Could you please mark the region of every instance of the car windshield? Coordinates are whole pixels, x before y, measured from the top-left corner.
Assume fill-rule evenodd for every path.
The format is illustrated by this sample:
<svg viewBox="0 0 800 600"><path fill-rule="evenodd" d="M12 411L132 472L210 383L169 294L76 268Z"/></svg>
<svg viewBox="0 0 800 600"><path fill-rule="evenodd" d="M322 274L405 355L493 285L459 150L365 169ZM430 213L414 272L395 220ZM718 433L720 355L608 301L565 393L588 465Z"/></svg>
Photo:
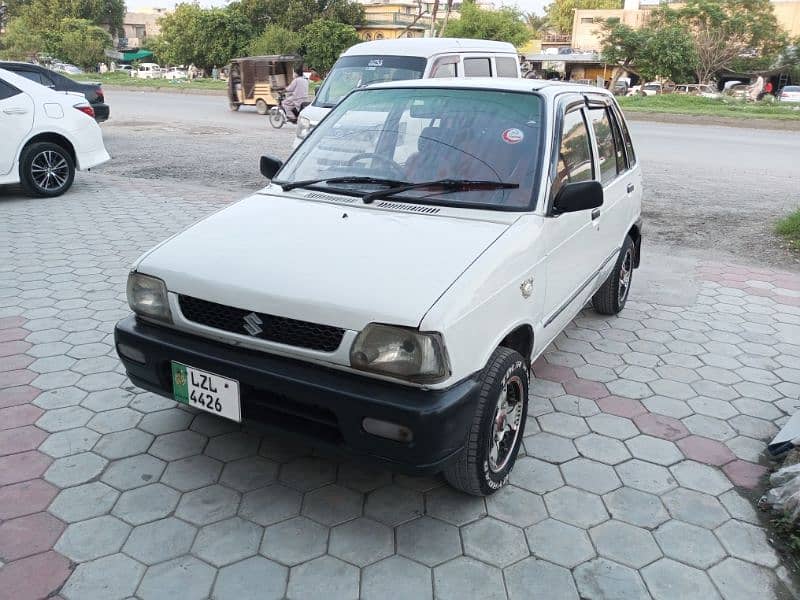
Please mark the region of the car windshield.
<svg viewBox="0 0 800 600"><path fill-rule="evenodd" d="M343 57L338 60L318 91L313 105L323 107L333 107L355 88L369 85L373 83L418 79L422 78L427 62L425 58L417 57L365 55Z"/></svg>
<svg viewBox="0 0 800 600"><path fill-rule="evenodd" d="M542 142L542 99L536 94L489 90L430 88L361 89L347 97L309 136L275 177L277 184L305 183L321 189L330 188L362 196L388 187L444 180L483 182L468 189L443 188L399 189L392 198L427 203L506 210L528 210L536 193ZM323 181L344 178L351 181Z"/></svg>

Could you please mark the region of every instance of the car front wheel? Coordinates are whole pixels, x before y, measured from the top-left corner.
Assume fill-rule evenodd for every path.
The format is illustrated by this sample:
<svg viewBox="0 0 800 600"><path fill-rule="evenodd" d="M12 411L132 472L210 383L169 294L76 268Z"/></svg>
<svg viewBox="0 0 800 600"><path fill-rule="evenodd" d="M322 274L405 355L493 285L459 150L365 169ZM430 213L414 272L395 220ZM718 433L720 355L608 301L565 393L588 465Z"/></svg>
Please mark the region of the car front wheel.
<svg viewBox="0 0 800 600"><path fill-rule="evenodd" d="M445 471L445 478L453 487L467 493L480 496L489 496L505 485L512 470L522 441L528 405L528 370L524 358L514 350L501 347L495 350L483 373L477 405L463 452Z"/></svg>
<svg viewBox="0 0 800 600"><path fill-rule="evenodd" d="M598 313L606 315L616 315L624 308L629 295L635 261L635 245L630 236L626 236L625 240L613 270L606 280L592 298L593 306Z"/></svg>
<svg viewBox="0 0 800 600"><path fill-rule="evenodd" d="M59 145L48 142L40 142L32 144L24 150L20 160L20 179L24 189L28 194L42 197L53 197L61 195L71 187L75 173L75 164L69 152Z"/></svg>

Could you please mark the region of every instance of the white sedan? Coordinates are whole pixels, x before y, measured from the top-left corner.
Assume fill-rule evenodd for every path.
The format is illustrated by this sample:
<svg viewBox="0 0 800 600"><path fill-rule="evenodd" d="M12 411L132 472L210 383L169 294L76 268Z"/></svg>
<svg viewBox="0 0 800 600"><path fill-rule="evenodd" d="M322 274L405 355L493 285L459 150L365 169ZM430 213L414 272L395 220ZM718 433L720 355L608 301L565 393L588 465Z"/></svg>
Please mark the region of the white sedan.
<svg viewBox="0 0 800 600"><path fill-rule="evenodd" d="M104 146L101 129L95 121L92 108L81 94L57 92L6 70L0 69L0 129L3 133L3 142L0 146L0 184L21 184L27 193L37 196L52 197L61 195L71 187L76 169L86 170L108 161L110 157Z"/></svg>

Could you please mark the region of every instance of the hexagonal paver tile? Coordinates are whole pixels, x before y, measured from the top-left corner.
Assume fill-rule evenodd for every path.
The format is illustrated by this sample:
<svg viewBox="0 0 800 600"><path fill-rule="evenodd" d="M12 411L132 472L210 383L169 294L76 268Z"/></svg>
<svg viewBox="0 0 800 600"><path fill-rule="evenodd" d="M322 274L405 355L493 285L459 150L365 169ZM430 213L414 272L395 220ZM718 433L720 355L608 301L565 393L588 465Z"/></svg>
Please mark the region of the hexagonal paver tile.
<svg viewBox="0 0 800 600"><path fill-rule="evenodd" d="M189 430L184 430L158 436L149 448L149 453L168 462L177 460L201 453L207 441L205 436Z"/></svg>
<svg viewBox="0 0 800 600"><path fill-rule="evenodd" d="M498 520L488 517L465 526L462 530L462 537L466 554L490 564L502 568L520 560L528 555L528 549L523 532L520 528Z"/></svg>
<svg viewBox="0 0 800 600"><path fill-rule="evenodd" d="M221 462L203 455L197 455L169 463L161 479L162 482L182 492L188 492L211 484L217 481L223 466Z"/></svg>
<svg viewBox="0 0 800 600"><path fill-rule="evenodd" d="M265 486L274 482L277 476L278 466L275 462L257 456L253 456L240 459L226 464L220 478L220 482L241 492L248 492Z"/></svg>
<svg viewBox="0 0 800 600"><path fill-rule="evenodd" d="M144 600L156 600L164 598L180 598L184 600L200 600L208 597L215 575L215 570L195 557L186 555L148 568L137 591L137 595Z"/></svg>
<svg viewBox="0 0 800 600"><path fill-rule="evenodd" d="M382 559L392 554L394 549L392 529L371 519L361 517L332 529L330 534L329 553L334 556L362 567Z"/></svg>
<svg viewBox="0 0 800 600"><path fill-rule="evenodd" d="M426 512L430 515L457 526L461 526L486 515L485 503L483 498L471 496L461 493L449 487L442 487L427 493L426 498Z"/></svg>
<svg viewBox="0 0 800 600"><path fill-rule="evenodd" d="M726 491L732 487L730 481L718 470L712 467L693 461L685 461L675 466L671 467L671 471L679 483L684 487L714 495L718 495Z"/></svg>
<svg viewBox="0 0 800 600"><path fill-rule="evenodd" d="M109 410L97 414L89 420L86 426L102 434L111 433L128 429L135 427L142 417L140 412L128 408L121 408L113 410Z"/></svg>
<svg viewBox="0 0 800 600"><path fill-rule="evenodd" d="M49 512L68 523L86 520L107 513L113 506L119 496L119 492L100 482L92 482L82 485L62 490L49 507Z"/></svg>
<svg viewBox="0 0 800 600"><path fill-rule="evenodd" d="M665 466L672 465L684 459L683 455L674 443L660 438L645 435L641 435L626 441L626 444L633 456L639 459Z"/></svg>
<svg viewBox="0 0 800 600"><path fill-rule="evenodd" d="M673 488L677 487L677 483L675 479L667 468L650 463L645 462L637 459L634 459L616 466L617 473L625 485L642 491L659 495Z"/></svg>
<svg viewBox="0 0 800 600"><path fill-rule="evenodd" d="M123 551L144 564L151 565L178 557L189 551L197 533L197 529L191 525L173 517L164 519L139 526L133 529L124 546Z"/></svg>
<svg viewBox="0 0 800 600"><path fill-rule="evenodd" d="M766 467L749 462L740 460L735 460L723 466L723 471L734 485L750 489L754 489L758 488L768 471Z"/></svg>
<svg viewBox="0 0 800 600"><path fill-rule="evenodd" d="M777 427L769 421L745 415L738 415L727 422L734 428L737 433L745 436L766 441L769 441L778 431ZM734 435L729 436L734 438Z"/></svg>
<svg viewBox="0 0 800 600"><path fill-rule="evenodd" d="M572 438L589 433L589 429L583 418L578 417L564 413L550 413L539 417L539 423L543 431Z"/></svg>
<svg viewBox="0 0 800 600"><path fill-rule="evenodd" d="M671 517L709 529L715 528L729 519L729 515L717 499L707 494L684 488L680 488L671 491L661 497Z"/></svg>
<svg viewBox="0 0 800 600"><path fill-rule="evenodd" d="M620 440L624 440L638 435L639 431L634 424L629 418L625 418L611 414L603 414L591 416L587 418L587 423L593 432Z"/></svg>
<svg viewBox="0 0 800 600"><path fill-rule="evenodd" d="M675 418L661 414L651 413L646 413L635 416L633 420L637 426L644 434L665 440L674 441L689 435L689 432L682 422Z"/></svg>
<svg viewBox="0 0 800 600"><path fill-rule="evenodd" d="M137 427L154 435L161 435L186 429L192 421L192 414L177 408L172 408L165 410L151 413L144 416Z"/></svg>
<svg viewBox="0 0 800 600"><path fill-rule="evenodd" d="M317 557L326 553L329 532L329 528L304 517L297 517L268 527L264 531L260 552L265 556L288 566L293 566Z"/></svg>
<svg viewBox="0 0 800 600"><path fill-rule="evenodd" d="M331 556L324 556L292 568L290 572L287 594L287 598L294 600L351 600L358 596L359 586L359 572L357 568Z"/></svg>
<svg viewBox="0 0 800 600"><path fill-rule="evenodd" d="M550 515L555 518L582 528L588 528L607 520L609 516L599 496L585 491L570 487L563 487L544 496L544 500Z"/></svg>
<svg viewBox="0 0 800 600"><path fill-rule="evenodd" d="M205 451L207 455L222 461L227 462L236 460L257 454L260 441L260 437L241 431L236 431L212 438Z"/></svg>
<svg viewBox="0 0 800 600"><path fill-rule="evenodd" d="M677 442L677 445L689 459L715 466L721 466L735 459L735 455L729 450L727 446L718 441L697 436L690 436Z"/></svg>
<svg viewBox="0 0 800 600"><path fill-rule="evenodd" d="M572 440L546 432L540 432L533 435L526 437L524 442L527 455L544 461L558 464L572 459L578 456L578 453L572 441Z"/></svg>
<svg viewBox="0 0 800 600"><path fill-rule="evenodd" d="M442 600L462 600L469 597L480 598L484 600L498 600L505 599L506 595L501 572L497 569L468 557L461 557L434 568L434 586L436 590L436 597Z"/></svg>
<svg viewBox="0 0 800 600"><path fill-rule="evenodd" d="M646 600L650 598L646 588L639 575L635 570L604 558L598 558L577 566L573 573L579 593L581 598L636 599Z"/></svg>
<svg viewBox="0 0 800 600"><path fill-rule="evenodd" d="M143 486L158 480L166 465L163 461L151 456L143 454L111 462L101 477L102 481L118 489L123 491Z"/></svg>
<svg viewBox="0 0 800 600"><path fill-rule="evenodd" d="M551 402L556 412L563 413L579 417L585 417L600 413L600 410L594 400L568 394L552 399ZM607 391L603 388L602 396L607 395ZM592 382L587 382L593 385L603 386L601 384L595 384Z"/></svg>
<svg viewBox="0 0 800 600"><path fill-rule="evenodd" d="M283 483L301 491L309 491L335 481L336 466L333 462L319 457L301 457L287 463L281 467L279 479Z"/></svg>
<svg viewBox="0 0 800 600"><path fill-rule="evenodd" d="M420 492L395 485L391 485L373 491L367 497L364 511L366 516L391 526L395 526L416 518L424 513L423 497Z"/></svg>
<svg viewBox="0 0 800 600"><path fill-rule="evenodd" d="M192 553L215 567L221 567L255 555L258 551L263 532L261 527L251 522L238 517L234 517L203 527L199 532L192 547Z"/></svg>
<svg viewBox="0 0 800 600"><path fill-rule="evenodd" d="M770 568L776 568L780 561L775 549L769 543L767 533L763 528L747 523L742 523L734 521L729 521L715 530L716 535L730 555L745 560Z"/></svg>
<svg viewBox="0 0 800 600"><path fill-rule="evenodd" d="M216 600L279 600L284 597L288 576L288 569L262 557L252 557L245 560L223 568L219 570L213 591L212 597Z"/></svg>
<svg viewBox="0 0 800 600"><path fill-rule="evenodd" d="M153 440L154 436L138 429L130 429L103 435L96 444L93 449L94 452L110 460L116 460L132 456L146 452Z"/></svg>
<svg viewBox="0 0 800 600"><path fill-rule="evenodd" d="M131 527L118 519L110 516L102 516L69 525L53 549L76 562L84 562L115 553L119 551L129 534Z"/></svg>
<svg viewBox="0 0 800 600"><path fill-rule="evenodd" d="M531 553L538 557L568 568L572 568L585 561L594 557L595 553L587 533L581 529L552 519L548 519L526 529L525 533ZM493 546L488 545L487 550Z"/></svg>
<svg viewBox="0 0 800 600"><path fill-rule="evenodd" d="M612 467L602 463L583 458L579 458L560 466L564 477L568 484L597 494L604 494L622 485L620 481Z"/></svg>
<svg viewBox="0 0 800 600"><path fill-rule="evenodd" d="M361 589L361 597L365 600L385 598L388 589L394 599L423 600L432 598L431 574L429 569L400 556L392 556L365 568L362 574Z"/></svg>
<svg viewBox="0 0 800 600"><path fill-rule="evenodd" d="M508 485L486 498L486 504L489 515L517 526L526 527L547 518L547 513L542 498L538 495L512 485Z"/></svg>
<svg viewBox="0 0 800 600"><path fill-rule="evenodd" d="M721 598L708 576L702 571L679 563L669 559L662 559L642 569L641 573L651 593L656 600L670 600L674 598L679 598L689 600L709 600Z"/></svg>
<svg viewBox="0 0 800 600"><path fill-rule="evenodd" d="M612 518L651 530L670 518L658 496L627 487L622 487L602 497Z"/></svg>
<svg viewBox="0 0 800 600"><path fill-rule="evenodd" d="M749 600L763 596L766 590L777 590L781 587L776 576L773 571L735 558L727 558L719 564L713 567L709 571L710 576L726 600Z"/></svg>
<svg viewBox="0 0 800 600"><path fill-rule="evenodd" d="M620 441L613 438L593 433L576 439L575 443L581 455L589 459L612 465L618 464L632 457L624 444Z"/></svg>
<svg viewBox="0 0 800 600"><path fill-rule="evenodd" d="M174 490L160 483L156 483L124 492L120 497L113 509L112 514L133 525L139 525L166 517L174 510L178 503L180 494Z"/></svg>
<svg viewBox="0 0 800 600"><path fill-rule="evenodd" d="M573 579L569 570L551 563L533 558L528 558L505 569L505 575L506 585L510 600L523 600L531 598L556 598L566 600L577 600L578 596Z"/></svg>
<svg viewBox="0 0 800 600"><path fill-rule="evenodd" d="M0 526L0 560L10 562L49 550L62 533L65 527L64 523L50 514L43 512L39 512L3 522Z"/></svg>
<svg viewBox="0 0 800 600"><path fill-rule="evenodd" d="M726 553L712 533L707 529L675 520L671 520L660 527L653 533L665 556L698 568L707 569L725 557Z"/></svg>
<svg viewBox="0 0 800 600"><path fill-rule="evenodd" d="M260 525L264 526L279 522L294 516L299 515L303 496L297 491L279 484L275 484L248 493L243 496L241 506L239 510L239 515Z"/></svg>
<svg viewBox="0 0 800 600"><path fill-rule="evenodd" d="M391 483L392 477L392 473L386 470L377 468L363 464L360 461L353 459L339 466L339 472L337 482L342 485L360 492L365 493Z"/></svg>
<svg viewBox="0 0 800 600"><path fill-rule="evenodd" d="M85 425L93 415L92 412L79 406L68 406L68 407L51 410L49 410L36 420L37 427L44 430L52 433L78 427Z"/></svg>
<svg viewBox="0 0 800 600"><path fill-rule="evenodd" d="M637 569L661 557L661 552L650 533L646 530L621 521L611 520L592 528L589 532L599 555Z"/></svg>
<svg viewBox="0 0 800 600"><path fill-rule="evenodd" d="M338 485L332 484L312 491L305 495L302 514L325 525L333 526L361 516L362 510L363 498L360 493Z"/></svg>
<svg viewBox="0 0 800 600"><path fill-rule="evenodd" d="M132 596L145 572L145 567L136 561L122 554L115 554L78 565L61 591L62 595L68 600L120 600Z"/></svg>
<svg viewBox="0 0 800 600"><path fill-rule="evenodd" d="M535 493L545 493L562 486L564 482L558 468L552 465L534 458L528 457L521 457L516 463L510 477L511 483L515 485Z"/></svg>
<svg viewBox="0 0 800 600"><path fill-rule="evenodd" d="M397 545L397 552L431 567L435 566L458 556L462 553L461 542L458 529L437 519L429 517L424 517L399 526L396 531Z"/></svg>
<svg viewBox="0 0 800 600"><path fill-rule="evenodd" d="M128 406L129 402L134 398L134 394L122 389L118 388L89 393L81 403L82 406L95 412L108 411L121 408Z"/></svg>
<svg viewBox="0 0 800 600"><path fill-rule="evenodd" d="M728 401L705 397L700 396L689 400L688 402L691 408L697 413L723 419L727 419L739 414L735 407Z"/></svg>
<svg viewBox="0 0 800 600"><path fill-rule="evenodd" d="M683 422L690 432L698 436L709 438L722 442L735 437L736 433L726 422L718 418L704 415L693 415L684 419Z"/></svg>
<svg viewBox="0 0 800 600"><path fill-rule="evenodd" d="M80 427L51 434L50 434L39 447L40 451L53 457L58 458L73 455L91 450L101 435L85 427Z"/></svg>
<svg viewBox="0 0 800 600"><path fill-rule="evenodd" d="M228 518L236 514L239 505L240 497L239 493L221 485L212 485L183 495L174 514L196 525L205 525Z"/></svg>
<svg viewBox="0 0 800 600"><path fill-rule="evenodd" d="M91 452L86 452L56 459L45 472L44 477L49 482L62 488L78 485L94 479L102 472L108 462L107 460Z"/></svg>

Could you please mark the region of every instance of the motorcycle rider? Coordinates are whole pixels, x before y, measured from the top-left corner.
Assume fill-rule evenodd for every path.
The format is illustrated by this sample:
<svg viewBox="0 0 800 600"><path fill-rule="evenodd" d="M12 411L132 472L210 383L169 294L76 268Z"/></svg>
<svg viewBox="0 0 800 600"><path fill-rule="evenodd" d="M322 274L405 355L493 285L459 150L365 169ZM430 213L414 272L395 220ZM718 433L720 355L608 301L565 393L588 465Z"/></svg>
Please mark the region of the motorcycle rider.
<svg viewBox="0 0 800 600"><path fill-rule="evenodd" d="M295 67L295 77L285 89L286 97L281 104L286 113L287 117L290 122L295 122L304 102L308 102L309 82L303 75L303 71L302 67Z"/></svg>

